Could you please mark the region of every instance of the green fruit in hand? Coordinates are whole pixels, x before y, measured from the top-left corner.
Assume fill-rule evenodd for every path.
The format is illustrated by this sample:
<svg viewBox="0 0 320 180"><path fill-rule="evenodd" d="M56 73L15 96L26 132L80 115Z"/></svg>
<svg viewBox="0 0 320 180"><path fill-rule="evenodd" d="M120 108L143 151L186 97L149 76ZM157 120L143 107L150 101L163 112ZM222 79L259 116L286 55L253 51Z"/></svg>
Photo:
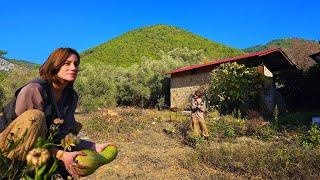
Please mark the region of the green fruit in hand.
<svg viewBox="0 0 320 180"><path fill-rule="evenodd" d="M80 170L81 172L80 173L81 175L86 176L92 174L95 170L101 166L110 162L114 160L116 157L118 153L117 147L114 145L108 145L103 151L99 153L97 153L94 151L86 149L84 150L80 150L86 155L78 155L75 159L78 164L84 168L81 168Z"/></svg>
<svg viewBox="0 0 320 180"><path fill-rule="evenodd" d="M94 151L85 149L87 150L80 150L86 155L78 155L75 159L76 161L79 165L84 167L85 168L81 168L81 175L82 175L86 176L91 174L98 168L102 165L105 164L105 160L104 157L103 157Z"/></svg>
<svg viewBox="0 0 320 180"><path fill-rule="evenodd" d="M106 164L114 160L116 157L118 153L117 147L114 145L110 145L108 146L101 152L99 154L104 157L105 164Z"/></svg>

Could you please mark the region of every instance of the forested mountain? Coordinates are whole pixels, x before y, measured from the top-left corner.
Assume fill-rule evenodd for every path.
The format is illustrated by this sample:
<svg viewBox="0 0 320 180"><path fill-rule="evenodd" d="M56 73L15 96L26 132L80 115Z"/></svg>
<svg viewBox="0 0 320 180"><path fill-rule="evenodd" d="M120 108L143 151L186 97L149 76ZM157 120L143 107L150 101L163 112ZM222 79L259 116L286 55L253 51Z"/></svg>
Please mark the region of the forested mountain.
<svg viewBox="0 0 320 180"><path fill-rule="evenodd" d="M124 67L127 67L135 63L140 63L143 57L147 57L152 59L156 59L160 58L159 51L167 52L177 48L187 48L191 50L198 50L202 49L207 57L211 59L217 59L231 57L243 54L240 50L223 45L204 38L176 27L164 25L155 25L153 26L145 27L130 31L105 43L89 49L81 53L83 63L99 63Z"/></svg>
<svg viewBox="0 0 320 180"><path fill-rule="evenodd" d="M248 52L255 52L260 51L265 49L276 48L280 47L287 55L300 69L305 70L312 66L316 63L313 59L309 57L309 55L313 54L319 51L320 51L320 46L319 42L311 40L308 40L300 38L287 38L285 39L281 39L273 40L264 45L259 45L243 49L243 51Z"/></svg>

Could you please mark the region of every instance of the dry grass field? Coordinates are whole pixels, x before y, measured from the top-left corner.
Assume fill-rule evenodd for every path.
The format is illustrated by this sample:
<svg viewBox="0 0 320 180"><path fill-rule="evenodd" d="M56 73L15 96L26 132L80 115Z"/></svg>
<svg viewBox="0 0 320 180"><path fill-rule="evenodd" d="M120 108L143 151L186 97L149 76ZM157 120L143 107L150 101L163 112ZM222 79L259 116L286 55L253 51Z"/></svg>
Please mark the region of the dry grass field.
<svg viewBox="0 0 320 180"><path fill-rule="evenodd" d="M81 114L77 115L77 119L83 124L83 129L80 136L96 141L110 141L117 145L119 149L118 157L112 162L99 168L95 173L81 179L210 179L214 178L223 179L231 179L235 178L239 179L240 176L234 173L226 172L204 164L197 164L199 161L191 162L196 153L195 149L185 144L178 134L176 125L188 120L188 116L177 114L174 112L168 112L152 110L144 110L129 108L120 108L115 110L102 110L93 114Z"/></svg>
<svg viewBox="0 0 320 180"><path fill-rule="evenodd" d="M102 109L92 114L77 114L76 118L84 125L80 136L97 142L110 141L117 145L119 149L118 157L112 162L99 168L95 173L81 179L249 179L300 179L319 178L320 147L304 147L297 142L301 136L297 131L273 132L264 122L261 126L254 122L233 118L229 116L221 117L213 112L206 117L210 131L210 141L199 138L192 138L189 134L190 117L185 114L167 111L147 110L132 108L117 108L112 110ZM253 135L248 135L253 132Z"/></svg>

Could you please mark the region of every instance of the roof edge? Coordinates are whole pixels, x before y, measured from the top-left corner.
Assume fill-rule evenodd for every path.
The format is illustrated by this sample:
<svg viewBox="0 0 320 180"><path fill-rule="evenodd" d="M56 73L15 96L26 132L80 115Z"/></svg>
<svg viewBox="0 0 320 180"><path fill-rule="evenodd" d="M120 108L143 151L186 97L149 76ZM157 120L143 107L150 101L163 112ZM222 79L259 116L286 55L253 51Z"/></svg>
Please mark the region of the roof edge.
<svg viewBox="0 0 320 180"><path fill-rule="evenodd" d="M215 61L213 61L206 63L193 65L180 68L166 72L164 73L167 74L173 74L199 68L213 65L217 65L229 62L232 62L240 60L246 58L258 56L259 57L275 52L279 51L286 59L291 65L294 65L292 61L289 58L281 49L282 48L272 48L274 49L269 49L261 51L249 53L234 57L230 58L223 59L219 59Z"/></svg>

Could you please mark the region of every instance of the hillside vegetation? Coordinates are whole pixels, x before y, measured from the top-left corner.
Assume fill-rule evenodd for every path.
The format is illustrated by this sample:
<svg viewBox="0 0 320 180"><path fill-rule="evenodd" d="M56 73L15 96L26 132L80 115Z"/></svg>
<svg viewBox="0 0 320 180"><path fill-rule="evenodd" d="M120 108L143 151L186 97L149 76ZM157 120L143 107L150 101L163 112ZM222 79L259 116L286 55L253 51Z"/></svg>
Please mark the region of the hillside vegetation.
<svg viewBox="0 0 320 180"><path fill-rule="evenodd" d="M267 49L274 48L278 48L280 47L286 54L300 69L305 70L306 70L317 63L311 58L308 56L310 55L319 51L320 51L320 46L319 42L311 40L308 40L300 38L288 38L284 39L279 39L273 40L264 45L259 45L243 49L243 51L248 52L255 52Z"/></svg>
<svg viewBox="0 0 320 180"><path fill-rule="evenodd" d="M81 56L84 64L89 63L104 65L112 65L124 67L127 67L135 63L140 63L143 57L154 59L160 59L160 51L168 52L176 48L188 48L191 50L203 50L206 56L211 59L217 59L236 56L244 53L243 52L234 48L229 47L209 40L182 29L171 26L161 25L154 25L156 26L143 27L126 33L107 42L97 46L98 47L91 48L81 53Z"/></svg>

